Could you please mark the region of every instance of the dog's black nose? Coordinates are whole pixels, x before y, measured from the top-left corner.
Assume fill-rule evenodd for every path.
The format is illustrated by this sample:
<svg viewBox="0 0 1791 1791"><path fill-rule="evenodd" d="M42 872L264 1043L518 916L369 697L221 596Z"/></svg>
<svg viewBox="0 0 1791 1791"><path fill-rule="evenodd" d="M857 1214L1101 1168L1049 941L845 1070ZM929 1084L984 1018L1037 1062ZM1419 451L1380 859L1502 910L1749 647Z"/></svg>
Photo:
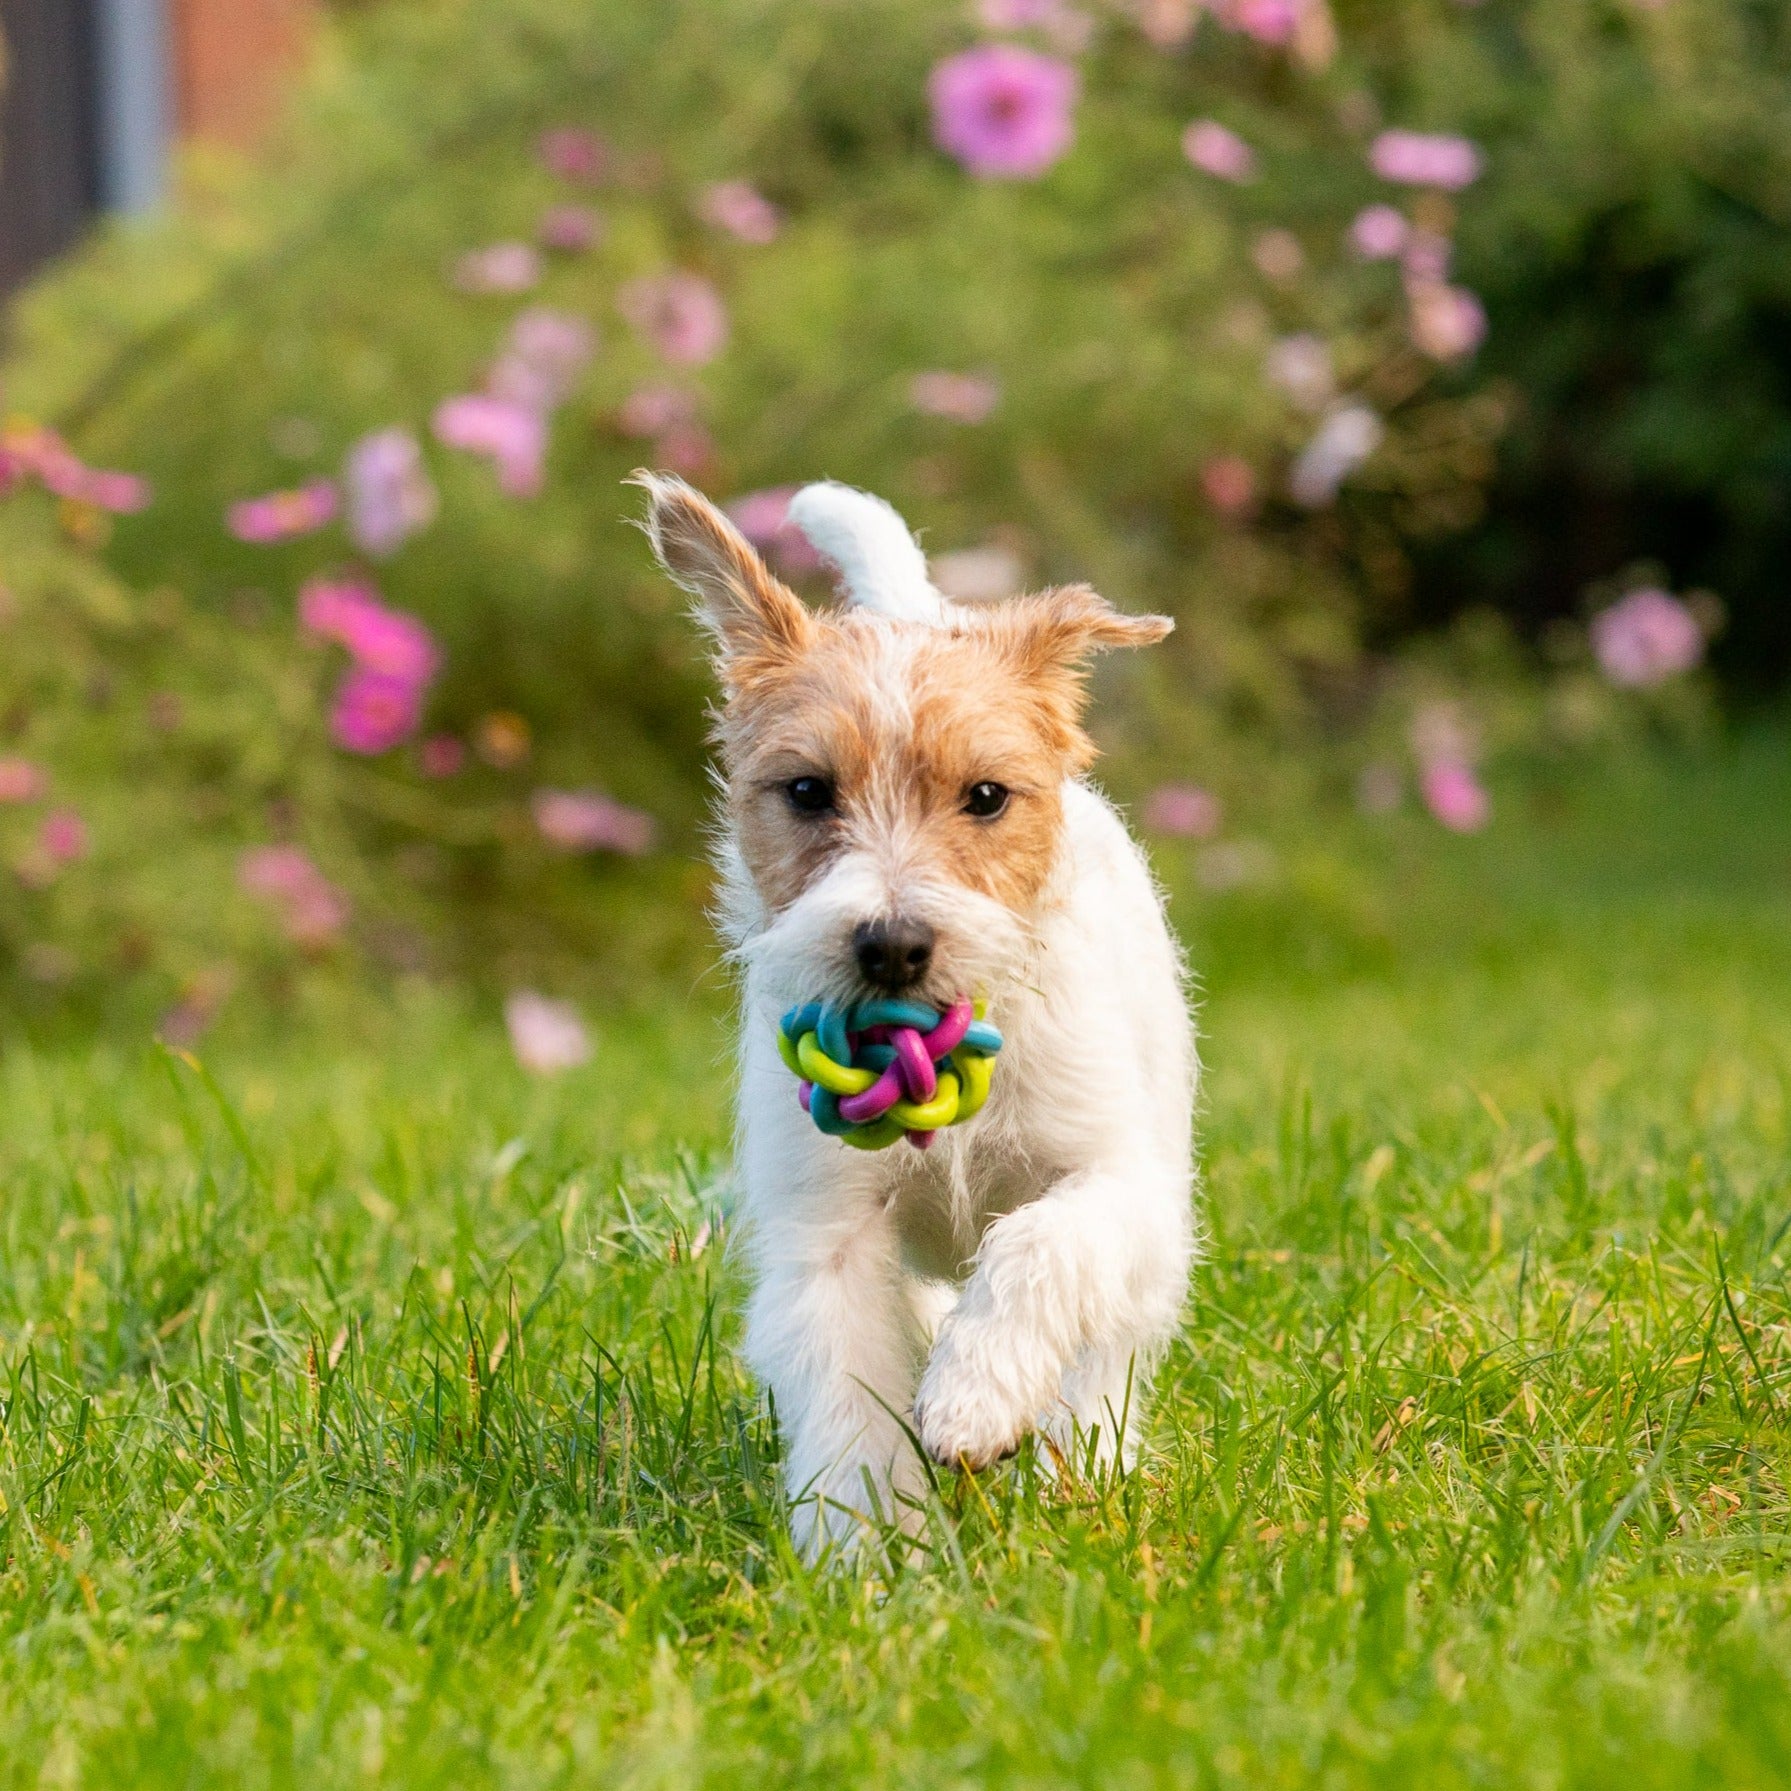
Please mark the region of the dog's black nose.
<svg viewBox="0 0 1791 1791"><path fill-rule="evenodd" d="M894 994L919 982L928 973L935 941L934 929L923 922L901 917L861 923L854 929L853 946L858 967L869 984Z"/></svg>

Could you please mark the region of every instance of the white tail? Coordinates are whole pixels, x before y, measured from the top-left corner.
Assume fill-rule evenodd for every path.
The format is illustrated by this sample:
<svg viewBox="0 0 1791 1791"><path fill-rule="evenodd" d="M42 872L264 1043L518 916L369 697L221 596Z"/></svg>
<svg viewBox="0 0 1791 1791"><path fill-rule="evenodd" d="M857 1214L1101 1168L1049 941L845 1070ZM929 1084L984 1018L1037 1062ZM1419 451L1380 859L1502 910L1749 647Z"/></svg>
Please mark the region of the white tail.
<svg viewBox="0 0 1791 1791"><path fill-rule="evenodd" d="M901 516L887 502L868 493L830 480L806 485L792 498L787 516L823 557L837 569L847 601L897 619L936 624L945 620L946 600L929 579L925 557Z"/></svg>

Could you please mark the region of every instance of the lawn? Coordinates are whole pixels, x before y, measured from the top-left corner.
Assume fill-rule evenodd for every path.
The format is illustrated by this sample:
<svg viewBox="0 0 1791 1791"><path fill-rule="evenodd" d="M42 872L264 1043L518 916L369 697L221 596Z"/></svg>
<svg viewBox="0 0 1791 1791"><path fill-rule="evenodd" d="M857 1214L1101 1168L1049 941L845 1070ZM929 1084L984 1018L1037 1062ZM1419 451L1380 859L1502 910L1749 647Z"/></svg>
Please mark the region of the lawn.
<svg viewBox="0 0 1791 1791"><path fill-rule="evenodd" d="M1501 789L1495 827L1459 841L1408 815L1278 836L1267 882L1215 894L1188 848L1159 855L1203 982L1205 1218L1210 1241L1141 1470L1112 1484L1046 1479L1026 1456L973 1485L941 1479L932 1551L861 1574L807 1572L783 1545L773 1429L734 1358L737 1282L727 1263L722 996L712 980L640 1014L602 1016L594 1064L550 1084L525 1079L485 1008L417 992L347 1029L226 1030L191 1062L131 1042L13 1044L0 1059L0 1786L773 1785L1782 1785L1791 1779L1791 1597L1785 1589L1791 1327L1791 738L1761 730L1718 752Z"/></svg>

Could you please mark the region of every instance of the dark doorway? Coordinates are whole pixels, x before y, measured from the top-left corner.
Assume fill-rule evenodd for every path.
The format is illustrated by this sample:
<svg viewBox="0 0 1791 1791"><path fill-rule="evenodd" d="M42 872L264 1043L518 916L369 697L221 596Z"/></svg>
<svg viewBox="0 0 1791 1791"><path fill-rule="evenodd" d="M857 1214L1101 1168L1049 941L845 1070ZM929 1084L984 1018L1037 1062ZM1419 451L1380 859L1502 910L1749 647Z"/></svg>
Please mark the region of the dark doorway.
<svg viewBox="0 0 1791 1791"><path fill-rule="evenodd" d="M15 288L36 266L74 241L96 208L98 184L93 0L0 0L0 37L5 43L5 81L0 93L0 294Z"/></svg>

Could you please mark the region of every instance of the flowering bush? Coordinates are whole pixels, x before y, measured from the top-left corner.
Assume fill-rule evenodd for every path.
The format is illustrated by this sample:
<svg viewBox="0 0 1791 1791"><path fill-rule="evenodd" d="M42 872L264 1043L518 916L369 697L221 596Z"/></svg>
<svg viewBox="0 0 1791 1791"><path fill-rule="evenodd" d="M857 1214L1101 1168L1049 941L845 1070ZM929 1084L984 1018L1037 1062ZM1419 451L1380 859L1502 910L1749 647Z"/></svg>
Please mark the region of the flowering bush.
<svg viewBox="0 0 1791 1791"><path fill-rule="evenodd" d="M678 865L700 812L702 669L676 605L626 520L625 473L646 458L702 482L792 578L814 581L816 559L783 523L793 483L825 472L881 490L924 528L943 583L972 600L1048 579L1088 577L1124 606L1172 610L1182 626L1115 713L1121 779L1158 765L1179 780L1154 810L1167 832L1202 839L1259 794L1270 749L1380 701L1408 717L1416 701L1363 646L1400 625L1415 553L1477 519L1513 397L1477 372L1488 315L1454 265L1499 158L1446 74L1489 22L1441 0L1390 10L1322 1L871 0L858 8L480 0L454 9L394 4L355 18L266 173L221 177L163 231L105 241L31 299L6 406L40 420L6 437L0 543L37 542L39 573L9 569L38 672L0 658L7 699L50 664L50 584L74 579L132 617L171 615L170 667L99 630L83 650L153 731L109 757L120 720L84 720L80 752L55 744L85 711L76 682L17 700L0 776L19 950L61 939L62 969L116 962L29 904L122 901L160 876L202 892L187 911L150 904L130 935L166 976L218 987L280 938L295 955L378 947L391 961L471 965L513 987L563 976L626 925L676 935L702 891ZM1490 819L1473 760L1409 750L1407 764L1446 827ZM134 802L189 803L203 738L205 799L160 832L124 821Z"/></svg>

